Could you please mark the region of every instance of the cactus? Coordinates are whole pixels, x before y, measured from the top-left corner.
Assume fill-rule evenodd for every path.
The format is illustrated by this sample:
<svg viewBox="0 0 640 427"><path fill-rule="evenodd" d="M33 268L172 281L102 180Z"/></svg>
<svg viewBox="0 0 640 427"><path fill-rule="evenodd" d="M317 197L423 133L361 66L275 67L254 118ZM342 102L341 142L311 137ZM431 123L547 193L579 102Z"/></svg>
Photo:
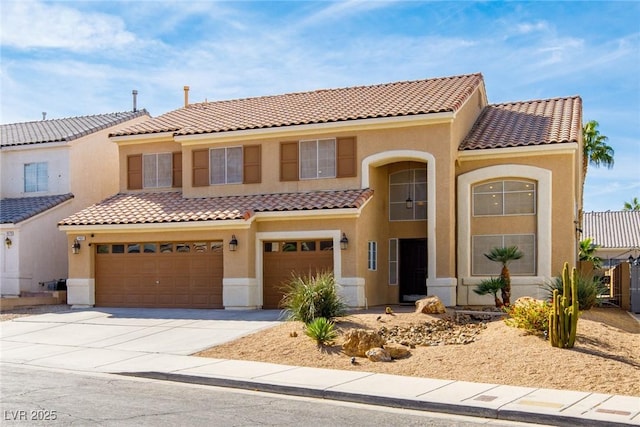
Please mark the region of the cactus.
<svg viewBox="0 0 640 427"><path fill-rule="evenodd" d="M563 292L561 296L558 289L554 289L552 299L552 310L549 317L549 339L552 346L562 348L572 348L575 342L579 312L578 297L578 274L576 268L573 268L571 274L569 272L569 265L565 262L562 274L563 288Z"/></svg>

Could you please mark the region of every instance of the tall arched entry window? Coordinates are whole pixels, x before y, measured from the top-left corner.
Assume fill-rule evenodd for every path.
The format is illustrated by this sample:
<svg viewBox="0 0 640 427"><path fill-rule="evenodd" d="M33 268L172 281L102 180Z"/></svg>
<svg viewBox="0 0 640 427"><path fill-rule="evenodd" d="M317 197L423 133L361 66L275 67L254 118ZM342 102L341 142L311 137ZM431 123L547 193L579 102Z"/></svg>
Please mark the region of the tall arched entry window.
<svg viewBox="0 0 640 427"><path fill-rule="evenodd" d="M427 219L427 173L426 168L414 169L408 169L396 172L389 175L389 221L408 221L423 220Z"/></svg>

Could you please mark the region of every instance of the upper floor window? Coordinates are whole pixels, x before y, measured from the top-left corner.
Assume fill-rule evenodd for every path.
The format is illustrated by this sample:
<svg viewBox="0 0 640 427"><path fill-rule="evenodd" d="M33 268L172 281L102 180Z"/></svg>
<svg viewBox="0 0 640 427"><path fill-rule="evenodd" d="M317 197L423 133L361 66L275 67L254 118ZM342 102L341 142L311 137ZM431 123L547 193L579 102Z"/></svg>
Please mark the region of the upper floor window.
<svg viewBox="0 0 640 427"><path fill-rule="evenodd" d="M300 141L300 179L332 178L336 177L336 143L335 139L323 139L321 140L310 140Z"/></svg>
<svg viewBox="0 0 640 427"><path fill-rule="evenodd" d="M220 184L243 183L243 158L242 147L227 147L225 148L210 149L210 184Z"/></svg>
<svg viewBox="0 0 640 427"><path fill-rule="evenodd" d="M172 187L172 169L172 153L156 153L152 154L143 154L143 173L144 179L143 188L155 188Z"/></svg>
<svg viewBox="0 0 640 427"><path fill-rule="evenodd" d="M48 162L38 162L36 163L28 163L24 165L24 192L39 192L48 191Z"/></svg>
<svg viewBox="0 0 640 427"><path fill-rule="evenodd" d="M528 181L506 180L502 181L494 181L473 186L473 212L474 216L495 216L535 214L536 202L536 184Z"/></svg>
<svg viewBox="0 0 640 427"><path fill-rule="evenodd" d="M427 190L426 167L419 169L410 169L392 173L389 177L389 221L423 220L427 218Z"/></svg>
<svg viewBox="0 0 640 427"><path fill-rule="evenodd" d="M296 181L304 179L355 177L357 173L356 142L356 137L341 137L334 138L281 142L280 147L280 181Z"/></svg>
<svg viewBox="0 0 640 427"><path fill-rule="evenodd" d="M147 188L155 188L178 187L182 187L182 155L180 151L173 153L158 153L129 155L127 158L127 188L131 190Z"/></svg>

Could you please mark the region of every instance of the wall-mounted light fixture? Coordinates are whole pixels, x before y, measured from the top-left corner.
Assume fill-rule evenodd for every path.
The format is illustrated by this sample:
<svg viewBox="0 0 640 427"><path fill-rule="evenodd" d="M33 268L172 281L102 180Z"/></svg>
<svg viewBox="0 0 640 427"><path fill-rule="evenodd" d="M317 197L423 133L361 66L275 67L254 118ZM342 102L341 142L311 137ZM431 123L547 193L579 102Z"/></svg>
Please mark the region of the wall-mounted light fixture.
<svg viewBox="0 0 640 427"><path fill-rule="evenodd" d="M12 240L8 237L6 237L5 240L5 245L8 247L6 248L10 248L12 244Z"/></svg>
<svg viewBox="0 0 640 427"><path fill-rule="evenodd" d="M634 255L629 255L628 260L629 264L633 264L635 260L633 256ZM639 258L640 260L640 255Z"/></svg>
<svg viewBox="0 0 640 427"><path fill-rule="evenodd" d="M405 205L407 209L412 209L413 207L413 201L409 195L405 202Z"/></svg>
<svg viewBox="0 0 640 427"><path fill-rule="evenodd" d="M80 242L76 239L74 239L74 241L71 247L73 255L74 254L79 254L81 246Z"/></svg>
<svg viewBox="0 0 640 427"><path fill-rule="evenodd" d="M348 239L345 234L344 232L342 235L342 237L340 240L340 246L341 250L346 250L348 247Z"/></svg>
<svg viewBox="0 0 640 427"><path fill-rule="evenodd" d="M232 235L232 237L229 243L229 247L230 251L235 251L237 250L238 242L235 235Z"/></svg>

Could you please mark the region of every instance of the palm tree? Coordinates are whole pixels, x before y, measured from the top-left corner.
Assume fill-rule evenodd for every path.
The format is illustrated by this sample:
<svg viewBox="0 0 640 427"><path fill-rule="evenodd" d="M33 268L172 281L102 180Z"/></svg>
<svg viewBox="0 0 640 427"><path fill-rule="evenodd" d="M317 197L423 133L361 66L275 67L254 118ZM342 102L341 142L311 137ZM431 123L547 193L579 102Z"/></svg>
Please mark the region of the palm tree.
<svg viewBox="0 0 640 427"><path fill-rule="evenodd" d="M497 296L498 291L502 291L504 287L504 280L500 277L496 278L492 277L493 278L482 280L473 291L479 295L493 294L494 298L495 306L499 308L502 307L503 303Z"/></svg>
<svg viewBox="0 0 640 427"><path fill-rule="evenodd" d="M520 251L517 246L511 246L509 247L494 247L488 254L484 254L489 260L501 263L502 267L500 277L504 283L501 294L503 304L509 307L510 303L511 286L510 275L508 268L508 264L512 261L520 259L525 255Z"/></svg>
<svg viewBox="0 0 640 427"><path fill-rule="evenodd" d="M598 269L602 268L602 259L596 255L596 251L600 246L594 243L590 237L579 242L579 260L584 261L593 262L593 268Z"/></svg>
<svg viewBox="0 0 640 427"><path fill-rule="evenodd" d="M625 202L624 205L623 210L626 211L640 211L640 202L638 199L638 197L634 197L631 202Z"/></svg>
<svg viewBox="0 0 640 427"><path fill-rule="evenodd" d="M583 130L583 175L586 179L588 165L591 164L597 167L603 165L610 169L614 164L614 149L606 143L609 137L602 135L598 129L599 124L596 120L591 120L584 125Z"/></svg>

